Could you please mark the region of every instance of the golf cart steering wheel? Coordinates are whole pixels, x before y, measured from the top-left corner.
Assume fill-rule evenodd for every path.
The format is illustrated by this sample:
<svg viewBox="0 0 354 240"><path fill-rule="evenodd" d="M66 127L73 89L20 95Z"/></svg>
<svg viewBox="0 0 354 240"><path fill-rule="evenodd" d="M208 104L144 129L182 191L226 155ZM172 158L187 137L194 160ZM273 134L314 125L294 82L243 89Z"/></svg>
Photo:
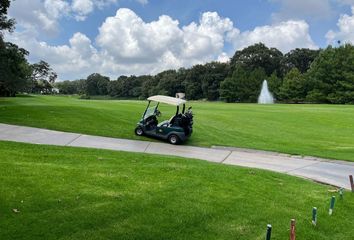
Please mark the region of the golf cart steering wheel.
<svg viewBox="0 0 354 240"><path fill-rule="evenodd" d="M163 114L158 110L156 110L156 113L155 113L157 117L159 117Z"/></svg>

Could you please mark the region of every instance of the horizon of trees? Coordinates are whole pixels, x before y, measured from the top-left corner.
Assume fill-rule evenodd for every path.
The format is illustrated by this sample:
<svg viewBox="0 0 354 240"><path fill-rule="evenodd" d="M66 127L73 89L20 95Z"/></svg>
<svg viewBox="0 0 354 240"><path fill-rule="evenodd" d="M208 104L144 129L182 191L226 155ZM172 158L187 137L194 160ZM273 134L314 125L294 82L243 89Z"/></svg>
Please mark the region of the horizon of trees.
<svg viewBox="0 0 354 240"><path fill-rule="evenodd" d="M260 42L236 52L228 63L213 62L196 65L188 69L184 68L163 71L155 75L129 76L119 76L116 81L97 73L93 73L85 79L55 83L57 76L49 64L43 61L31 65L27 59L29 52L13 43L5 42L3 38L4 31L12 32L15 27L15 20L7 17L7 13L11 0L0 0L0 96L14 96L20 92L49 94L53 93L53 87L57 86L61 94L79 94L86 98L96 95L108 95L114 98L144 99L157 94L173 96L179 92L184 92L188 100L196 100L205 99L211 101L221 100L228 102L256 102L264 79L268 80L270 90L278 102L299 103L321 103L354 104L354 45L346 44L335 47L329 46L325 49L315 50L297 48L285 54L275 48L269 48Z"/></svg>
<svg viewBox="0 0 354 240"><path fill-rule="evenodd" d="M278 102L291 103L319 103L354 104L354 45L347 44L336 47L329 46L325 49L315 50L298 48L284 54L275 48L268 48L263 43L258 43L235 52L235 54L228 63L213 62L196 65L188 69L182 68L175 70L167 70L155 75L129 76L119 76L116 81L97 73L91 74L88 78L74 81L64 81L56 84L61 94L79 94L87 98L96 95L108 95L114 98L127 99L145 99L150 96L159 94L173 96L179 92L184 92L188 100L201 100L233 102L257 102L263 80L268 80L270 90Z"/></svg>

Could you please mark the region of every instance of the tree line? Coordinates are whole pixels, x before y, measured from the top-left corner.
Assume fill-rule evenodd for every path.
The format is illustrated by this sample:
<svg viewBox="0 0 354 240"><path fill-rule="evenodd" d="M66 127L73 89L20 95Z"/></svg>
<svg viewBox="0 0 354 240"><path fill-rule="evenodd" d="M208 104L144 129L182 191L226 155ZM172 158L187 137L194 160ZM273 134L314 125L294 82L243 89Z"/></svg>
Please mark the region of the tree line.
<svg viewBox="0 0 354 240"><path fill-rule="evenodd" d="M114 98L144 99L149 96L158 94L173 96L179 92L185 92L187 99L194 100L206 99L212 101L222 100L228 102L256 102L264 79L268 80L270 90L278 102L299 103L328 103L341 104L354 103L354 45L346 44L335 47L330 46L325 49L318 50L304 49L295 49L285 54L275 48L269 48L260 43L248 47L236 52L228 63L213 62L196 65L188 69L184 68L164 71L155 75L129 76L120 76L115 81L98 73L93 73L85 79L55 83L57 76L49 64L43 61L31 65L27 59L29 52L12 43L4 41L2 34L6 31L13 32L16 20L7 18L7 11L10 5L10 0L0 0L0 96L15 96L18 92L52 94L55 85L61 94L79 94L84 98L97 95L108 95Z"/></svg>
<svg viewBox="0 0 354 240"><path fill-rule="evenodd" d="M15 20L7 17L7 12L10 5L10 0L0 0L0 96L6 96L10 97L19 92L36 93L52 93L53 85L57 77L57 75L50 66L49 64L44 61L39 62L34 64L30 64L27 59L29 52L13 43L4 41L3 37L4 31L12 32L15 27Z"/></svg>
<svg viewBox="0 0 354 240"><path fill-rule="evenodd" d="M120 76L116 80L112 80L108 77L95 73L82 80L60 82L56 84L62 94L80 94L87 98L96 95L108 95L114 98L144 99L149 96L159 94L173 96L179 92L184 92L189 100L199 100L203 99L213 101L220 100L228 102L256 102L264 79L268 80L270 90L278 102L293 103L326 103L341 104L354 103L354 45L347 44L336 47L329 46L325 49L318 50L304 49L295 49L285 54L275 48L269 48L260 43L248 47L235 53L228 63L213 62L194 66L188 69L170 70L164 71L155 75L131 76Z"/></svg>

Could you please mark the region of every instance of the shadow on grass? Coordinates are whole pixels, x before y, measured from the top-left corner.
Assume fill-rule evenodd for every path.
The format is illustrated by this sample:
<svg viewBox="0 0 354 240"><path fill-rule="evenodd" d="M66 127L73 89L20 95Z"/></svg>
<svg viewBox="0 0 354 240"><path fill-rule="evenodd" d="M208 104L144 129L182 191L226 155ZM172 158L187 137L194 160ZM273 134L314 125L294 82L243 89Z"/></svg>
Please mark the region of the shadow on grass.
<svg viewBox="0 0 354 240"><path fill-rule="evenodd" d="M24 94L18 94L14 97L25 98L34 98L35 96L34 95Z"/></svg>

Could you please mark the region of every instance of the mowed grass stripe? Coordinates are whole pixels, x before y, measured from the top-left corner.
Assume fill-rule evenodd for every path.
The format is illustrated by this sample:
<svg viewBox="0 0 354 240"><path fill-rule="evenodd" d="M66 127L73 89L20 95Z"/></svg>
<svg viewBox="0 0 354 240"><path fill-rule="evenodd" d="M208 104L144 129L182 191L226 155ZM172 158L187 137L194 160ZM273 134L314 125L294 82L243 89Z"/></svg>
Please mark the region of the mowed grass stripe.
<svg viewBox="0 0 354 240"><path fill-rule="evenodd" d="M343 201L337 200L333 217L328 216L329 199L334 193L328 192L329 187L301 179L271 172L209 163L202 161L172 157L75 148L34 145L6 142L0 142L0 239L234 239L264 239L266 224L271 223L273 227L273 239L287 239L289 234L289 222L292 217L297 219L298 239L335 239L350 240L354 234L352 223L354 219L354 196L346 191ZM311 213L313 205L319 208L318 226L314 228L311 224ZM20 213L14 213L11 209L18 209Z"/></svg>
<svg viewBox="0 0 354 240"><path fill-rule="evenodd" d="M210 146L214 145L229 146L275 151L286 153L354 161L354 106L346 105L289 105L281 104L271 105L214 103L206 102L189 102L193 107L195 117L194 134L186 144L200 146ZM146 106L146 101L90 100L81 100L76 97L57 96L28 96L13 98L0 98L0 122L21 125L94 135L133 139L149 140L135 136L133 131ZM175 111L175 107L162 105L162 120L171 118Z"/></svg>

